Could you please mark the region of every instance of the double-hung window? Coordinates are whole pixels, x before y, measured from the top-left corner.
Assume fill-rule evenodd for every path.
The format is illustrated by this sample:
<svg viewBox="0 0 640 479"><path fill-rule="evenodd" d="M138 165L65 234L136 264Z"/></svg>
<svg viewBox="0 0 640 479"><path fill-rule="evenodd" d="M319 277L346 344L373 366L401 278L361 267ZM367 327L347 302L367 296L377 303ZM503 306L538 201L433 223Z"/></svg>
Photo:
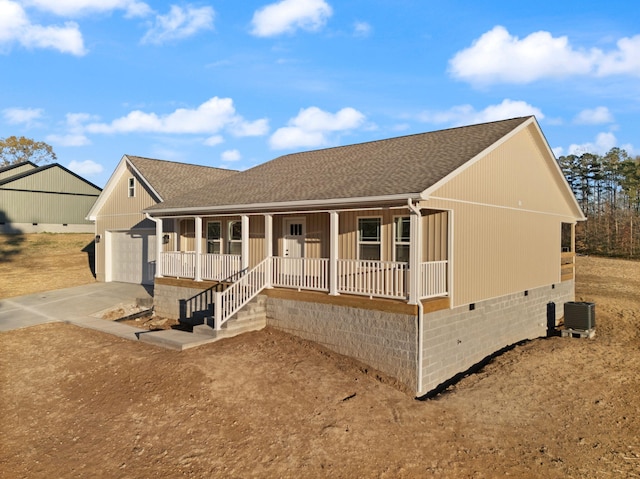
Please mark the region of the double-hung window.
<svg viewBox="0 0 640 479"><path fill-rule="evenodd" d="M208 221L207 224L207 253L216 254L221 254L221 225L220 221Z"/></svg>
<svg viewBox="0 0 640 479"><path fill-rule="evenodd" d="M375 217L358 218L358 256L360 260L372 260L379 261L381 258L381 218Z"/></svg>
<svg viewBox="0 0 640 479"><path fill-rule="evenodd" d="M394 221L394 247L395 261L400 262L409 262L410 240L410 217L396 217Z"/></svg>
<svg viewBox="0 0 640 479"><path fill-rule="evenodd" d="M242 222L238 220L229 222L228 226L229 230L228 241L228 253L238 255L242 254Z"/></svg>
<svg viewBox="0 0 640 479"><path fill-rule="evenodd" d="M128 197L133 198L131 197L135 197L135 178L133 177L129 177L128 180Z"/></svg>

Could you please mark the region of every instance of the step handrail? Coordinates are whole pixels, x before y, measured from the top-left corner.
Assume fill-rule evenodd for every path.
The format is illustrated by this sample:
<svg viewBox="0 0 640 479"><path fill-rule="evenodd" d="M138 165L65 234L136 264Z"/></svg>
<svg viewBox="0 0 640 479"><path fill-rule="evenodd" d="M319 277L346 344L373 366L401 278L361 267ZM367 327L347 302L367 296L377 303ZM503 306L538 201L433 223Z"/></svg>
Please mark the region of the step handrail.
<svg viewBox="0 0 640 479"><path fill-rule="evenodd" d="M267 257L222 292L218 291L215 293L214 314L214 322L216 330L220 330L223 324L227 322L230 318L255 297L270 283L271 271L271 257Z"/></svg>

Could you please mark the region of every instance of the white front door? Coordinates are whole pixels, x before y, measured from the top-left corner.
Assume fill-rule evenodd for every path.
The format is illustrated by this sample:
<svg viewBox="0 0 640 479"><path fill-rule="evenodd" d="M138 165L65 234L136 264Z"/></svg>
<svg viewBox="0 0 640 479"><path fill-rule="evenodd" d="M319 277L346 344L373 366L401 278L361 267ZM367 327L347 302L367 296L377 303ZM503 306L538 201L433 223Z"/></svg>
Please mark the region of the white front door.
<svg viewBox="0 0 640 479"><path fill-rule="evenodd" d="M284 243L283 245L284 249L283 254L285 257L296 258L300 258L304 257L304 247L306 231L306 225L305 218L285 218L284 223Z"/></svg>

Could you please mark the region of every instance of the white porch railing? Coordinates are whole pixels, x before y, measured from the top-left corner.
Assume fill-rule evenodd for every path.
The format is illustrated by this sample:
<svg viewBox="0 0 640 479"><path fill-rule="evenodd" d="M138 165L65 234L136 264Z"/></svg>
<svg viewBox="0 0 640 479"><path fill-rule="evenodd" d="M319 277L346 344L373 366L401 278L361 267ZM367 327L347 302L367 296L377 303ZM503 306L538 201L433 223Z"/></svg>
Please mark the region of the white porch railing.
<svg viewBox="0 0 640 479"><path fill-rule="evenodd" d="M272 286L279 287L323 291L329 291L328 276L329 258L303 258L281 257L273 257L272 270Z"/></svg>
<svg viewBox="0 0 640 479"><path fill-rule="evenodd" d="M242 294L228 293L230 297L226 300L229 305L244 301L245 290L252 291L258 275L262 275L259 282L261 289L270 283L272 286L302 290L329 291L329 258L304 258L272 257L265 260L231 286L242 289ZM402 262L389 262L340 259L337 263L338 293L398 299L407 299L409 294L409 264ZM424 299L448 295L448 261L421 262L419 273L419 298ZM201 279L220 281L234 277L241 273L241 255L225 255L203 254L201 264ZM193 279L195 275L195 252L162 252L161 257L163 276Z"/></svg>
<svg viewBox="0 0 640 479"><path fill-rule="evenodd" d="M420 299L425 299L440 296L446 296L448 292L447 279L447 260L442 261L428 262L420 264Z"/></svg>
<svg viewBox="0 0 640 479"><path fill-rule="evenodd" d="M219 254L203 254L201 258L201 278L205 280L210 280L221 281L226 280L234 276L241 271L242 267L241 262L241 255Z"/></svg>
<svg viewBox="0 0 640 479"><path fill-rule="evenodd" d="M195 277L195 252L161 252L161 271L163 276L168 276L172 277L194 279Z"/></svg>
<svg viewBox="0 0 640 479"><path fill-rule="evenodd" d="M268 284L270 264L271 258L267 258L250 270L230 286L222 292L216 292L214 303L214 315L215 327L218 331L225 322L262 291Z"/></svg>
<svg viewBox="0 0 640 479"><path fill-rule="evenodd" d="M363 260L343 260L338 260L338 291L344 293L371 296L369 297L408 298L408 263L400 262L369 261Z"/></svg>

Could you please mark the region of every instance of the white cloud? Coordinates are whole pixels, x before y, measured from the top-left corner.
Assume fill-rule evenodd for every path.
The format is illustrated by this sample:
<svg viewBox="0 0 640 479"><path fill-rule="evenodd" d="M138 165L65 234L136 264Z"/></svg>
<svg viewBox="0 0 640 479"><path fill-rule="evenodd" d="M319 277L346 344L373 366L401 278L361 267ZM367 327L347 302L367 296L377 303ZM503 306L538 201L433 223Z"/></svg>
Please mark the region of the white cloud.
<svg viewBox="0 0 640 479"><path fill-rule="evenodd" d="M323 0L282 0L279 2L270 4L260 9L255 12L252 21L253 28L251 33L256 36L263 37L274 36L285 33L293 33L295 30L300 29L311 31L316 31L325 25L326 21L332 14L332 8Z"/></svg>
<svg viewBox="0 0 640 479"><path fill-rule="evenodd" d="M640 56L638 53L640 50L640 34L630 38L622 38L617 43L618 49L605 55L600 61L597 68L597 75L604 76L620 74L631 74L636 76L640 76Z"/></svg>
<svg viewBox="0 0 640 479"><path fill-rule="evenodd" d="M91 141L87 137L82 134L69 134L63 135L51 134L46 137L47 142L51 143L55 145L63 146L68 147L74 147L83 146L91 144Z"/></svg>
<svg viewBox="0 0 640 479"><path fill-rule="evenodd" d="M614 134L610 132L605 132L597 134L595 141L582 144L571 144L568 149L568 154L580 155L584 153L604 154L612 148L617 146L617 140Z"/></svg>
<svg viewBox="0 0 640 479"><path fill-rule="evenodd" d="M208 6L198 8L189 5L184 8L176 5L172 5L168 14L157 16L154 25L150 28L142 39L142 43L161 44L168 41L190 37L203 30L209 30L213 29L213 22L215 15L213 8Z"/></svg>
<svg viewBox="0 0 640 479"><path fill-rule="evenodd" d="M61 52L80 56L86 53L81 32L77 24L73 22L67 22L62 26L44 26L31 23L24 10L18 3L8 0L0 0L0 47L4 46L5 50L15 42L27 48L50 48Z"/></svg>
<svg viewBox="0 0 640 479"><path fill-rule="evenodd" d="M31 0L22 0L25 5L34 7L60 16L71 17L97 12L102 13L110 12L114 10L124 10L128 17L144 16L150 13L151 9L146 3L135 0Z"/></svg>
<svg viewBox="0 0 640 479"><path fill-rule="evenodd" d="M223 152L221 156L221 160L225 162L230 162L239 161L242 157L240 153L237 149L232 149L234 150L227 150Z"/></svg>
<svg viewBox="0 0 640 479"><path fill-rule="evenodd" d="M43 117L43 110L38 108L7 108L2 111L5 121L11 124L22 124L31 125L37 120Z"/></svg>
<svg viewBox="0 0 640 479"><path fill-rule="evenodd" d="M561 147L555 147L551 149L555 157L558 158L563 155L563 153L564 149Z"/></svg>
<svg viewBox="0 0 640 479"><path fill-rule="evenodd" d="M598 124L611 123L614 121L611 112L605 107L600 106L593 109L586 109L582 111L575 117L574 122L578 124L589 124L593 125Z"/></svg>
<svg viewBox="0 0 640 479"><path fill-rule="evenodd" d="M105 134L116 133L146 132L176 134L215 134L226 128L236 133L238 128L246 135L250 133L255 135L264 134L255 125L261 125L262 119L252 123L246 121L236 113L232 99L226 98L213 97L194 109L180 108L171 113L162 115L135 110L123 117L114 120L110 123L90 123L84 128L91 133L101 133ZM214 137L216 142L218 137ZM215 141L211 139L205 141Z"/></svg>
<svg viewBox="0 0 640 479"><path fill-rule="evenodd" d="M224 138L220 135L214 135L212 136L207 138L203 143L207 146L215 146L224 142Z"/></svg>
<svg viewBox="0 0 640 479"><path fill-rule="evenodd" d="M357 37L367 37L371 34L372 30L372 28L370 24L366 22L358 21L357 20L354 24L354 35Z"/></svg>
<svg viewBox="0 0 640 479"><path fill-rule="evenodd" d="M72 160L68 165L68 169L82 176L91 176L99 174L103 172L103 166L91 160L79 161Z"/></svg>
<svg viewBox="0 0 640 479"><path fill-rule="evenodd" d="M640 35L623 38L617 41L615 49L609 51L593 48L587 50L574 48L566 36L553 37L551 33L544 31L535 32L521 39L511 34L503 26L496 26L473 42L471 46L456 53L449 63L449 70L453 77L479 85L485 85L495 83L508 83L525 84L545 78L562 78L578 75L600 77L615 75L625 75L640 76Z"/></svg>
<svg viewBox="0 0 640 479"><path fill-rule="evenodd" d="M92 121L96 121L99 117L85 113L67 113L65 126L67 131L65 134L51 134L46 137L47 141L56 145L68 147L75 147L88 145L92 143L85 135L85 123Z"/></svg>
<svg viewBox="0 0 640 479"><path fill-rule="evenodd" d="M573 49L566 36L555 38L548 32L543 31L535 32L522 39L511 35L503 26L497 26L473 42L472 46L457 53L449 62L449 70L454 77L478 84L501 83L528 83L543 78L558 78L578 74L588 74L592 69L598 51L585 52Z"/></svg>
<svg viewBox="0 0 640 479"><path fill-rule="evenodd" d="M69 128L74 129L79 129L81 130L84 126L84 124L90 121L96 121L100 118L95 115L90 114L86 113L67 113L66 116L66 122Z"/></svg>
<svg viewBox="0 0 640 479"><path fill-rule="evenodd" d="M260 119L252 122L241 121L234 125L229 128L231 132L234 136L242 137L251 136L261 136L267 134L269 130L269 124L267 119Z"/></svg>
<svg viewBox="0 0 640 479"><path fill-rule="evenodd" d="M362 113L350 107L344 108L333 114L322 110L316 107L311 107L300 110L299 114L288 122L288 126L280 128L272 135L269 142L272 149L282 149L300 147L313 147L328 144L330 133L355 129L363 125L365 117Z"/></svg>
<svg viewBox="0 0 640 479"><path fill-rule="evenodd" d="M423 112L418 115L418 120L429 123L442 124L447 124L455 126L488 122L501 120L518 117L533 115L539 120L543 119L544 115L541 110L523 101L517 101L506 99L499 104L495 105L491 105L480 111L476 111L471 105L461 105L455 106L448 110L442 111L427 111Z"/></svg>

